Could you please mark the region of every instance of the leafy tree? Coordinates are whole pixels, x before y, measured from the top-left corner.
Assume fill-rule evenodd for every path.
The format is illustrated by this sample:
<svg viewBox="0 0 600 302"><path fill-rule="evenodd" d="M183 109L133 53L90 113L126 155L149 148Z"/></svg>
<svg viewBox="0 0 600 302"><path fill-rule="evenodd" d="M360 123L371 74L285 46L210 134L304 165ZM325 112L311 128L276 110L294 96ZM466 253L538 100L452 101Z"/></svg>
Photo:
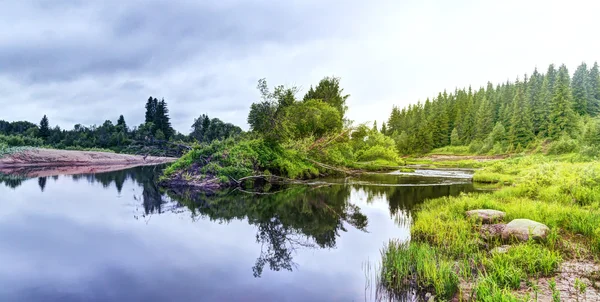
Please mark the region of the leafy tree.
<svg viewBox="0 0 600 302"><path fill-rule="evenodd" d="M309 90L305 95L303 99L305 100L315 99L319 99L329 104L335 108L339 111L342 118L345 118L345 114L347 110L346 101L349 95L343 95L343 90L340 86L340 78L334 77L326 77L320 81L318 85L314 88L311 86Z"/></svg>
<svg viewBox="0 0 600 302"><path fill-rule="evenodd" d="M155 134L155 138L158 140L165 140L166 138L165 134L163 132L161 129L158 129Z"/></svg>
<svg viewBox="0 0 600 302"><path fill-rule="evenodd" d="M319 138L329 133L333 133L341 131L343 124L339 111L327 103L320 100L307 100L302 102L298 102L288 107L286 111L285 125L289 133L295 138L301 138L311 136Z"/></svg>
<svg viewBox="0 0 600 302"><path fill-rule="evenodd" d="M46 115L45 114L40 122L40 126L39 129L38 136L44 140L46 140L50 137L49 121Z"/></svg>

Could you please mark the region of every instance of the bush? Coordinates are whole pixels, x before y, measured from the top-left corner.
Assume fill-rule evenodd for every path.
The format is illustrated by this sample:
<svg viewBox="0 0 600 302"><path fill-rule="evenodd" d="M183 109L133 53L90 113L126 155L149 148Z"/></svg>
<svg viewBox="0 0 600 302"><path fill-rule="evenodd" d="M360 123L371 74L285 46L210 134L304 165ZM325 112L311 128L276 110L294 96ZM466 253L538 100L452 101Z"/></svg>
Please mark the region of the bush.
<svg viewBox="0 0 600 302"><path fill-rule="evenodd" d="M469 152L474 154L480 152L480 151L483 147L483 142L479 140L473 140L469 145Z"/></svg>
<svg viewBox="0 0 600 302"><path fill-rule="evenodd" d="M394 150L389 149L379 145L377 145L364 150L360 150L357 154L359 161L371 161L379 159L382 159L394 162L398 162L399 158L397 154Z"/></svg>
<svg viewBox="0 0 600 302"><path fill-rule="evenodd" d="M548 150L548 154L556 155L570 153L577 151L578 147L578 142L567 135L566 134L562 136L559 140L552 143L551 144Z"/></svg>

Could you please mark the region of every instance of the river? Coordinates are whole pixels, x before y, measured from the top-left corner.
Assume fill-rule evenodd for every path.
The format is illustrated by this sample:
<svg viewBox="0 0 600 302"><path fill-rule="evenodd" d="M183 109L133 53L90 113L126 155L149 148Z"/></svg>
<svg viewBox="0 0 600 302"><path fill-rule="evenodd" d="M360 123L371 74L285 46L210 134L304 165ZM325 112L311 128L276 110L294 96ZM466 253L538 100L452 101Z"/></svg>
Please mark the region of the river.
<svg viewBox="0 0 600 302"><path fill-rule="evenodd" d="M289 187L276 194L260 196L228 191L208 196L204 194L163 192L153 184L161 168L150 166L99 174L31 178L2 175L0 179L0 301L347 301L371 301L376 299L376 273L381 250L390 239L408 240L413 209L427 198L454 195L475 190L468 175L460 171L437 174L425 171L414 173L370 174L353 178L322 180L312 186Z"/></svg>

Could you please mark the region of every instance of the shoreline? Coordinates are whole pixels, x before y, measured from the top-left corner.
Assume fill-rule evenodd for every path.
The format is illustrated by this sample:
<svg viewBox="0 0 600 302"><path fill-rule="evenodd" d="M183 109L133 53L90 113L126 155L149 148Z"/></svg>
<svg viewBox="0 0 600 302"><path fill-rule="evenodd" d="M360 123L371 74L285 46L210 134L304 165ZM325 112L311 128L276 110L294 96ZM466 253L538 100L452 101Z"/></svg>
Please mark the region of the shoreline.
<svg viewBox="0 0 600 302"><path fill-rule="evenodd" d="M0 158L0 173L9 174L18 174L36 177L40 177L61 174L79 174L108 172L141 166L156 165L174 162L178 158L143 156L91 151L79 151L47 149L30 149L10 154Z"/></svg>

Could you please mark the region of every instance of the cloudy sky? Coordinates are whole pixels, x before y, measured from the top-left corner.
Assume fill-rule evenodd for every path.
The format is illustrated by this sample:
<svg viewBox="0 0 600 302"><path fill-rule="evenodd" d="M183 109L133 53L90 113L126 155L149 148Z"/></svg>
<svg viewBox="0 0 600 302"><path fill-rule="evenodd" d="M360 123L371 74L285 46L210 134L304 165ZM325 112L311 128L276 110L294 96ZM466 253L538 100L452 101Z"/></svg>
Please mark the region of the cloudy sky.
<svg viewBox="0 0 600 302"><path fill-rule="evenodd" d="M350 94L348 116L356 122L386 120L393 105L404 106L437 94L439 90L503 81L531 72L535 66L545 70L549 63L565 63L572 72L581 61L592 63L600 58L600 38L598 21L599 1L510 1L294 0L204 0L200 1L168 0L55 0L0 0L0 119L37 121L46 113L52 123L71 129L75 123L98 124L109 118L114 121L122 113L131 127L142 122L144 102L151 95L168 101L174 128L187 134L195 116L205 113L247 128L246 119L249 105L258 99L256 80L265 77L270 85L295 85L305 90L324 76L333 75L340 77L345 91Z"/></svg>

